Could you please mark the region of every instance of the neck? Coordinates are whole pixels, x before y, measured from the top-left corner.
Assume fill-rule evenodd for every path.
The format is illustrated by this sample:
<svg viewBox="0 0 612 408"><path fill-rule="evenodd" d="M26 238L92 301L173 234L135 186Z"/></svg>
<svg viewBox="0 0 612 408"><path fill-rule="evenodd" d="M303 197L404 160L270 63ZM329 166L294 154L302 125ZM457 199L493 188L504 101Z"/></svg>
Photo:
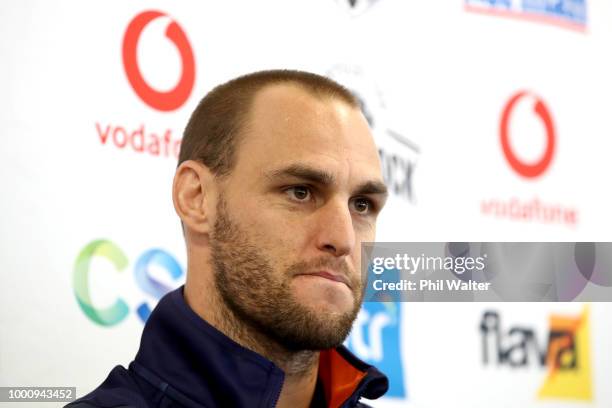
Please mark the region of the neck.
<svg viewBox="0 0 612 408"><path fill-rule="evenodd" d="M255 352L271 361L285 372L285 379L277 407L289 407L293 408L308 407L313 396L316 385L319 359L319 352L310 350L291 350L257 330L253 325L240 319L227 307L213 287L208 285L199 287L189 283L189 273L184 293L187 303L198 315L238 344Z"/></svg>

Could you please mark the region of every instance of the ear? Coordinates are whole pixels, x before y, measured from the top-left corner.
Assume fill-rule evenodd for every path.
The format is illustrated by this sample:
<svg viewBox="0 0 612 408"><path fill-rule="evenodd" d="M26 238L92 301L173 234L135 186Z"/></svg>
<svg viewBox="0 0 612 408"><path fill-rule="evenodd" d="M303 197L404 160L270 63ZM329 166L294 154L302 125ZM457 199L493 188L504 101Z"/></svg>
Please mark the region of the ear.
<svg viewBox="0 0 612 408"><path fill-rule="evenodd" d="M180 164L175 173L172 192L174 208L184 225L194 232L202 234L208 234L211 230L211 211L215 208L216 202L216 186L215 177L205 165L199 162L192 160L187 160Z"/></svg>

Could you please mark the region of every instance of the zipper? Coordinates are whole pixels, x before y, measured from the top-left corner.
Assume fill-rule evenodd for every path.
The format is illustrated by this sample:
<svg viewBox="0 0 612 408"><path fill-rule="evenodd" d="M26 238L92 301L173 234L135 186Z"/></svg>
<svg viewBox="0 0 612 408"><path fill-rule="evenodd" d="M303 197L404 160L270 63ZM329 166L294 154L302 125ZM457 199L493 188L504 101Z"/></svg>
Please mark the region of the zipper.
<svg viewBox="0 0 612 408"><path fill-rule="evenodd" d="M274 381L276 383L274 389L273 387L273 391L275 389L276 390L274 394L272 394L272 398L270 399L270 403L269 407L276 407L278 403L282 389L284 381L284 373L281 372L279 375L273 376L278 378L278 380Z"/></svg>

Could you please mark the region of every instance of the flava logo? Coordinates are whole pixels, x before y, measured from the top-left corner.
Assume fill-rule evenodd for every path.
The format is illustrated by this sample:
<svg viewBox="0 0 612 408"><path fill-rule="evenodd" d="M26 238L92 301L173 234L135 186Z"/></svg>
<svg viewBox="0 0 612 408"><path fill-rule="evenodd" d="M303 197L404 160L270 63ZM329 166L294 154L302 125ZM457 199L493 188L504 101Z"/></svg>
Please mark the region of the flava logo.
<svg viewBox="0 0 612 408"><path fill-rule="evenodd" d="M580 316L551 315L549 319L549 330L547 343L542 344L537 337L535 330L522 325L506 328L502 327L500 315L498 311L485 311L480 326L483 350L483 364L488 365L507 366L511 368L520 368L539 367L548 369L543 383L538 392L538 399L563 399L592 401L592 394L589 314L589 310L586 305Z"/></svg>
<svg viewBox="0 0 612 408"><path fill-rule="evenodd" d="M590 344L588 308L585 308L581 316L575 317L552 315L550 319L551 338L554 332L556 336L549 344L549 351L547 360L548 374L542 386L539 390L538 397L542 399L555 398L575 399L588 401L592 400Z"/></svg>
<svg viewBox="0 0 612 408"><path fill-rule="evenodd" d="M183 30L175 21L171 21L168 25L165 32L166 36L178 49L181 59L181 75L174 88L166 92L155 90L144 79L138 64L137 51L139 39L145 27L156 18L167 16L164 12L156 11L146 11L139 14L130 22L124 35L122 52L124 68L128 79L136 94L149 106L160 111L170 111L178 109L186 102L193 88L195 79L195 62L191 46Z"/></svg>

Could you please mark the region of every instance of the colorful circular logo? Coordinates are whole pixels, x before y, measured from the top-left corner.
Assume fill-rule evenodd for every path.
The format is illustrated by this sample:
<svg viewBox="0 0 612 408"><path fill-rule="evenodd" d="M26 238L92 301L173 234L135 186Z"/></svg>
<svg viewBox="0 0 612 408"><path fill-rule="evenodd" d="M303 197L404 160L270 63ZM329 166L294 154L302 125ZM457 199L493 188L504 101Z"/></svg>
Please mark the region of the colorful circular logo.
<svg viewBox="0 0 612 408"><path fill-rule="evenodd" d="M96 306L93 301L92 292L95 288L91 287L90 281L93 259L98 258L104 258L112 263L117 272L123 272L129 264L128 257L122 249L110 240L100 239L91 242L82 249L76 260L73 275L73 282L74 294L81 309L90 320L102 326L113 326L124 320L130 312L130 308L123 297L117 296L112 306L102 307ZM162 268L170 277L173 281L177 281L184 276L183 268L171 254L164 250L153 248L146 251L139 256L134 267L134 277L139 288L150 297L159 300L173 288L158 279L152 272L151 266ZM146 301L140 301L136 311L142 322L146 322L152 309Z"/></svg>
<svg viewBox="0 0 612 408"><path fill-rule="evenodd" d="M500 136L502 149L506 159L510 165L517 173L526 178L534 178L540 176L548 167L552 160L555 148L555 132L551 114L541 98L526 91L520 91L513 96L504 107L500 124ZM543 123L546 131L546 148L542 156L534 163L527 163L518 158L511 147L509 139L509 124L512 113L517 103L523 98L528 96L532 97L535 101L533 108L534 112Z"/></svg>
<svg viewBox="0 0 612 408"><path fill-rule="evenodd" d="M175 21L171 21L165 32L166 37L177 47L181 58L181 74L179 80L173 89L165 92L161 92L154 89L147 83L143 77L138 64L137 51L138 42L142 32L147 25L156 18L167 16L165 13L157 11L146 11L139 14L130 22L124 35L122 53L124 67L128 80L136 93L148 106L161 111L170 111L175 110L184 104L188 98L193 88L195 79L195 64L193 52L185 33Z"/></svg>

